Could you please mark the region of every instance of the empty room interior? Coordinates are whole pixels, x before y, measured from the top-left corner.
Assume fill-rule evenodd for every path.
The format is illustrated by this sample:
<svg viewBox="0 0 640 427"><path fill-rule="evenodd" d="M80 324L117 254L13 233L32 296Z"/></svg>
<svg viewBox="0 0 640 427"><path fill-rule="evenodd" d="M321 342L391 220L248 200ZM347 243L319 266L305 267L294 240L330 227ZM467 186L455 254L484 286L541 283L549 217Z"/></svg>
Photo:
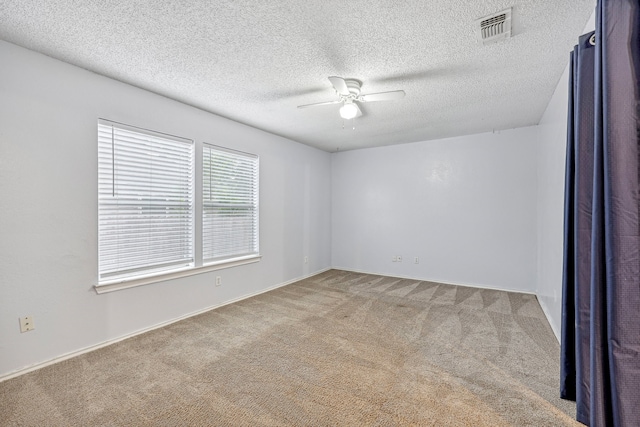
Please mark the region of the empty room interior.
<svg viewBox="0 0 640 427"><path fill-rule="evenodd" d="M563 232L570 53L580 36L596 29L596 0L447 2L439 1L212 2L24 0L1 2L0 20L0 425L575 425L575 403L559 398L563 279Z"/></svg>

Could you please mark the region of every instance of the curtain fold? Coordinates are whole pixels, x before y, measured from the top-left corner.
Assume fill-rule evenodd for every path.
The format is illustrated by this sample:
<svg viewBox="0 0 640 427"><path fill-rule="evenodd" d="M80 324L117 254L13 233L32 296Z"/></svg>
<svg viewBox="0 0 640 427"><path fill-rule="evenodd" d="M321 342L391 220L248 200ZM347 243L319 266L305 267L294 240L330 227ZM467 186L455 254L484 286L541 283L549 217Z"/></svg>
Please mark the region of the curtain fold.
<svg viewBox="0 0 640 427"><path fill-rule="evenodd" d="M567 161L565 181L565 229L561 358L561 397L576 400L576 419L589 426L640 426L640 206L640 120L640 6L637 0L599 0L597 7L597 18L594 45L590 34L583 35L572 53L567 140Z"/></svg>
<svg viewBox="0 0 640 427"><path fill-rule="evenodd" d="M561 362L560 395L562 399L576 400L576 371L575 348L575 315L574 256L574 224L573 226L575 183L574 184L575 167L574 152L575 148L574 117L574 96L575 92L574 65L574 58L577 47L570 55L569 72L569 84L566 151L565 180L564 223L563 270L563 284L561 328Z"/></svg>
<svg viewBox="0 0 640 427"><path fill-rule="evenodd" d="M594 165L594 60L595 54L594 31L580 37L579 42L571 54L571 67L568 123L567 160L565 216L565 264L563 293L566 303L563 308L563 346L567 351L563 352L561 394L563 398L577 400L577 419L583 423L589 418L590 384L590 363L591 265L592 212Z"/></svg>

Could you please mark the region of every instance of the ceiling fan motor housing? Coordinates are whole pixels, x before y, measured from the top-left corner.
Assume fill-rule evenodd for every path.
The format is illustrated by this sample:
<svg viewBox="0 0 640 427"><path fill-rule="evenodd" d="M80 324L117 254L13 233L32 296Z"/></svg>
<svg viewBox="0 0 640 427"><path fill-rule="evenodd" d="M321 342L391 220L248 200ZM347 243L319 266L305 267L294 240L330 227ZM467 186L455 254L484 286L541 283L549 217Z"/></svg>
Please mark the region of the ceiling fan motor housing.
<svg viewBox="0 0 640 427"><path fill-rule="evenodd" d="M347 97L352 98L356 98L360 95L361 87L361 82L357 80L353 79L346 79L344 80L351 95Z"/></svg>

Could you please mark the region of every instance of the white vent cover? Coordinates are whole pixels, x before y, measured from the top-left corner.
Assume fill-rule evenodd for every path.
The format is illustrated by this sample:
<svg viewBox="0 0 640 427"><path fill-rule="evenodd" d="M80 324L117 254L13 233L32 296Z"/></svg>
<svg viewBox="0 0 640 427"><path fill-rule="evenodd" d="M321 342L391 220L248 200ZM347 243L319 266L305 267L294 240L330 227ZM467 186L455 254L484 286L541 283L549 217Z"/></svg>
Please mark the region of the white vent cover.
<svg viewBox="0 0 640 427"><path fill-rule="evenodd" d="M476 23L479 29L479 37L483 44L491 43L511 36L511 7L500 12L482 18L477 20Z"/></svg>

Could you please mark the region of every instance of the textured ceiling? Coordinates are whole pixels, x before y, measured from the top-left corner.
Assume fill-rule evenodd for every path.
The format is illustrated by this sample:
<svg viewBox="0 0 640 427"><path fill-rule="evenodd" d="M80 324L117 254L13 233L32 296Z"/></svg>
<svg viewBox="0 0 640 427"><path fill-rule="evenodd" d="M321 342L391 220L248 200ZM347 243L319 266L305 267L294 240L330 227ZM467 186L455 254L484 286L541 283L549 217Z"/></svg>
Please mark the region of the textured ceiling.
<svg viewBox="0 0 640 427"><path fill-rule="evenodd" d="M310 1L288 0L145 0L0 0L0 38L95 72L169 97L211 112L328 151L397 144L519 127L538 123L566 65L569 52L594 9L595 0L422 0ZM297 110L297 105L338 99L327 77L334 75L361 80L363 94L403 89L407 94L402 100L361 104L363 116L343 124L336 105ZM512 6L512 38L485 46L477 41L475 20Z"/></svg>

